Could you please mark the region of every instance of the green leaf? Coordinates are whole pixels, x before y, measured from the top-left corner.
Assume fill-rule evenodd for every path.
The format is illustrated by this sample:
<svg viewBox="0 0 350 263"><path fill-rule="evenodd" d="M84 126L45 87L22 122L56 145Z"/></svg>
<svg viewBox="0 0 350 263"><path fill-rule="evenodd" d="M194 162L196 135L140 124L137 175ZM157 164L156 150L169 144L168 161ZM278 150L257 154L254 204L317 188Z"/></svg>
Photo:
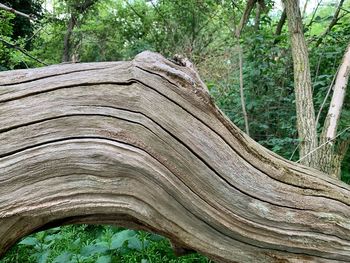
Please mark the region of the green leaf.
<svg viewBox="0 0 350 263"><path fill-rule="evenodd" d="M149 239L153 241L159 241L165 239L163 236L156 234L150 234Z"/></svg>
<svg viewBox="0 0 350 263"><path fill-rule="evenodd" d="M52 228L46 231L49 233L55 234L61 231L61 227L54 227L56 228Z"/></svg>
<svg viewBox="0 0 350 263"><path fill-rule="evenodd" d="M43 253L39 255L38 254L37 262L40 263L46 263L48 259L49 255L51 251L52 250L48 250Z"/></svg>
<svg viewBox="0 0 350 263"><path fill-rule="evenodd" d="M106 256L102 256L98 257L98 258L96 262L97 263L109 263L113 260L112 259L110 255L104 255Z"/></svg>
<svg viewBox="0 0 350 263"><path fill-rule="evenodd" d="M318 22L322 20L323 19L319 16L316 16L314 19L315 22Z"/></svg>
<svg viewBox="0 0 350 263"><path fill-rule="evenodd" d="M81 243L81 239L79 238L78 238L72 243L75 245L79 245Z"/></svg>
<svg viewBox="0 0 350 263"><path fill-rule="evenodd" d="M96 243L96 245L103 246L109 248L109 244L107 242L103 241Z"/></svg>
<svg viewBox="0 0 350 263"><path fill-rule="evenodd" d="M95 254L108 252L109 248L103 245L99 244L93 244L95 245L91 245L85 246L85 247L81 249L81 255L85 256L89 256Z"/></svg>
<svg viewBox="0 0 350 263"><path fill-rule="evenodd" d="M111 249L117 249L122 247L126 241L130 239L132 237L136 235L136 232L133 230L125 230L120 232L119 232L115 234L112 236Z"/></svg>
<svg viewBox="0 0 350 263"><path fill-rule="evenodd" d="M55 240L60 238L61 236L62 235L58 235L52 234L53 235L49 235L45 237L44 241L47 242Z"/></svg>
<svg viewBox="0 0 350 263"><path fill-rule="evenodd" d="M53 261L53 263L66 263L70 261L72 254L72 253L65 251L65 252L56 257Z"/></svg>
<svg viewBox="0 0 350 263"><path fill-rule="evenodd" d="M44 241L44 237L45 238L47 233L44 231L42 231L37 233L36 232L35 237L39 240Z"/></svg>
<svg viewBox="0 0 350 263"><path fill-rule="evenodd" d="M38 244L38 240L36 238L32 237L28 237L24 239L20 242L18 243L22 245L33 246L37 244Z"/></svg>
<svg viewBox="0 0 350 263"><path fill-rule="evenodd" d="M143 247L142 243L137 236L135 236L131 237L128 241L128 247L131 249L138 250L136 251L140 251L144 248Z"/></svg>

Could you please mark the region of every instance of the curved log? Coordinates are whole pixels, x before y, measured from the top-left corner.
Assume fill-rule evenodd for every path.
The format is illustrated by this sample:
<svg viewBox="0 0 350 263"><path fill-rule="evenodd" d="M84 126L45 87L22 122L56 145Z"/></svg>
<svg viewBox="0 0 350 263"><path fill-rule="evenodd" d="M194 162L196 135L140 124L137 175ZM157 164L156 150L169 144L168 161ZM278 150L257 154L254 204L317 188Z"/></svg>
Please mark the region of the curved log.
<svg viewBox="0 0 350 263"><path fill-rule="evenodd" d="M57 225L76 223L106 223L150 230L168 237L179 247L195 250L219 262L350 262L350 187L314 170L288 161L262 147L243 133L226 118L214 104L195 70L189 62L179 59L178 65L152 52L143 52L132 61L103 63L69 64L0 73L0 255L4 254L16 241L32 232Z"/></svg>

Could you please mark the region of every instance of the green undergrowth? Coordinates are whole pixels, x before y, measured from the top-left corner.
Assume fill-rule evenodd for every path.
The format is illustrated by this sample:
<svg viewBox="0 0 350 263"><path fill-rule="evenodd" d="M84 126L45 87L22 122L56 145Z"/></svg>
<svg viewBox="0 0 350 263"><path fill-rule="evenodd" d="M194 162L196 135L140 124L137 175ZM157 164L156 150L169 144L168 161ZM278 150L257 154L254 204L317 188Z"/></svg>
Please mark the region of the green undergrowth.
<svg viewBox="0 0 350 263"><path fill-rule="evenodd" d="M203 263L211 261L201 255L195 253L180 257L176 257L171 247L169 240L161 236L141 231L132 230L110 226L80 225L69 225L35 233L23 239L14 246L5 256L0 262L3 263L52 263L112 263L116 262L145 263L168 262L175 263L186 263L193 262Z"/></svg>

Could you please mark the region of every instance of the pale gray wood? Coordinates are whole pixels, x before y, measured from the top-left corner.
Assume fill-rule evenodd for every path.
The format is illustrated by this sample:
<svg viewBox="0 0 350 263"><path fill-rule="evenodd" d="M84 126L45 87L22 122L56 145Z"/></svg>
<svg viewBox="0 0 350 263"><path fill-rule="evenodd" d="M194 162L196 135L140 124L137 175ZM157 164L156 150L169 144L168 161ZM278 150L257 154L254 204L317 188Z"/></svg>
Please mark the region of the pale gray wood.
<svg viewBox="0 0 350 263"><path fill-rule="evenodd" d="M193 66L189 64L177 65L155 53L143 52L132 61L120 62L58 65L36 69L0 72L0 251L2 255L20 238L34 231L57 225L76 223L102 223L115 224L157 232L170 238L178 246L195 250L219 262L350 262L350 187L315 170L288 161L265 149L243 133L223 115L213 102Z"/></svg>

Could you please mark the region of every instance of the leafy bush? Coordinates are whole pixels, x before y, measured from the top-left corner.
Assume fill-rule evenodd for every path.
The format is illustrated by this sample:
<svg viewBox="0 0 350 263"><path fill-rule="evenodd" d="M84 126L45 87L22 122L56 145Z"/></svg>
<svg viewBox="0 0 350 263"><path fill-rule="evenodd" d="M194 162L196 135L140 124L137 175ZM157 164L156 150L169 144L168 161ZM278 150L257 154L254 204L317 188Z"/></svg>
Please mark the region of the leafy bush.
<svg viewBox="0 0 350 263"><path fill-rule="evenodd" d="M0 261L2 263L22 262L35 263L95 263L130 262L145 263L168 262L176 263L205 262L211 262L207 259L199 254L192 254L177 258L174 254L170 244L169 240L159 235L150 233L109 226L77 225L72 225L68 226L53 228L49 230L36 233L23 239L14 247L9 252L4 259Z"/></svg>

